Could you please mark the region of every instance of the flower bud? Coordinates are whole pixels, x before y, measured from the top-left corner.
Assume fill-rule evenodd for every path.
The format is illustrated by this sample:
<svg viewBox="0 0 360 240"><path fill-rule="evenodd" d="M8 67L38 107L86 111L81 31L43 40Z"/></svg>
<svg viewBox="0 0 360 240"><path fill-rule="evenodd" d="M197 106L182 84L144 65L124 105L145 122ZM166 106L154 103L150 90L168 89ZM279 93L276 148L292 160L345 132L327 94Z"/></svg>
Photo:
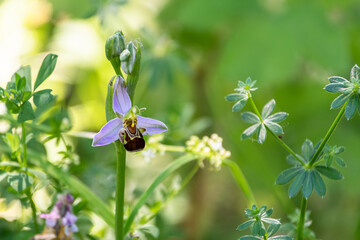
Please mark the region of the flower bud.
<svg viewBox="0 0 360 240"><path fill-rule="evenodd" d="M121 67L124 72L129 75L130 74L132 73L134 67L136 56L136 47L134 43L130 41L127 46L127 51L128 49L129 54L125 53L123 54L126 55L128 55L126 59L127 60L122 61L120 57L121 63ZM124 57L126 56L122 56Z"/></svg>
<svg viewBox="0 0 360 240"><path fill-rule="evenodd" d="M121 31L117 31L107 39L105 47L105 51L107 59L110 60L111 60L120 56L121 52L125 49L125 39L123 34Z"/></svg>
<svg viewBox="0 0 360 240"><path fill-rule="evenodd" d="M124 61L127 60L130 55L130 51L127 49L125 49L120 55L120 61Z"/></svg>

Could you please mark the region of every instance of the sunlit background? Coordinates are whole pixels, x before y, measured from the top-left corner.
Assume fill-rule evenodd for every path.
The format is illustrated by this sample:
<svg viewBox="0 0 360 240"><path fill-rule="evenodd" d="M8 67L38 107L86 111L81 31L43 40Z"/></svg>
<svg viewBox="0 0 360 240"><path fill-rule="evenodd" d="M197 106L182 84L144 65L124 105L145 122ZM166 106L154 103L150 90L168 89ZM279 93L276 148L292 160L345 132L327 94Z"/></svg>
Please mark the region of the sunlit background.
<svg viewBox="0 0 360 240"><path fill-rule="evenodd" d="M262 146L250 140L240 141L240 135L247 126L241 119L240 114L231 112L232 104L224 100L224 96L232 92L239 80L244 80L249 76L258 81L259 90L254 93L255 100L260 107L274 97L277 103L276 110L291 113L284 124L285 135L283 140L300 153L301 142L308 138L315 142L321 139L337 114L337 110L329 110L331 101L335 96L323 90L329 76L336 75L348 78L352 65L360 63L360 2L355 0L290 1L284 0L144 0L0 0L0 86L3 88L20 65L31 65L34 79L44 56L51 52L59 56L55 72L43 87L52 88L60 101L70 109L74 131L97 132L105 122L104 104L108 82L113 75L113 71L104 54L104 45L108 36L118 30L123 30L127 40L134 39L143 43L143 55L140 79L134 101L139 107L147 107L146 114L167 123L169 130L163 142L181 145L192 135L204 136L215 132L224 138L224 147L232 152L231 158L239 164L253 189L258 202L275 208L273 216L284 222L290 221L287 216L299 206L300 198L288 199L287 187L274 185L275 177L287 167L285 151L270 137ZM155 220L160 230L160 239L178 239L201 240L238 239L242 234L234 229L244 221L245 198L226 169L216 172L203 169L180 195L174 198ZM343 156L349 166L342 170L345 179L339 182L329 181L326 196L322 199L313 193L308 206L311 210L312 228L319 239L360 239L360 190L359 185L360 163L360 119L358 115L349 122L344 119L329 144L347 146ZM81 179L105 201L112 199L115 187L114 157L110 147L91 148L91 140L69 136L68 141L72 142L78 155L68 166L69 171ZM148 161L140 154L128 154L127 199L130 203L166 165L175 158L170 155L162 155ZM16 239L16 221L25 221L30 218L29 209L23 209L18 199L0 195L0 239ZM93 225L91 231L102 239L111 236L105 224L95 215L88 213ZM45 212L52 203L52 192L44 190L36 192L35 198L38 208ZM57 162L55 143L48 142L49 160ZM6 194L3 184L0 194Z"/></svg>

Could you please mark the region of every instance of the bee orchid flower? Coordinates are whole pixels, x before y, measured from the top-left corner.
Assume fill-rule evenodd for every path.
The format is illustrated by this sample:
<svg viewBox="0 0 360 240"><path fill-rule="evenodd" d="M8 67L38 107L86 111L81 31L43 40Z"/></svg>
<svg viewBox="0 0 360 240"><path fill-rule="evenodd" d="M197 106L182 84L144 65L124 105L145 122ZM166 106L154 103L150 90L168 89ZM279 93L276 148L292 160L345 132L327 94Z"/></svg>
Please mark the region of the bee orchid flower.
<svg viewBox="0 0 360 240"><path fill-rule="evenodd" d="M132 106L132 104L126 88L124 79L120 76L117 76L114 83L113 104L113 110L117 117L107 122L95 136L93 140L92 146L101 146L109 144L119 139L126 149L126 150L134 152L143 150L145 146L143 135L147 134L150 135L161 133L167 130L167 126L161 121L140 116L138 115L145 109L140 109L136 106Z"/></svg>

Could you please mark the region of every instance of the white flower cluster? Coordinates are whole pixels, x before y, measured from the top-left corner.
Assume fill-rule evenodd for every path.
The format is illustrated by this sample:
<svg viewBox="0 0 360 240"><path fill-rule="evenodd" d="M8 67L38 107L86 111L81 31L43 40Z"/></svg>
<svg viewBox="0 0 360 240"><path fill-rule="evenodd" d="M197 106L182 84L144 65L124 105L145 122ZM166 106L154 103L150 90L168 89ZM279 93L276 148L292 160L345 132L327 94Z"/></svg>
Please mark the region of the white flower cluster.
<svg viewBox="0 0 360 240"><path fill-rule="evenodd" d="M230 157L231 153L223 148L222 143L223 139L216 134L212 134L210 138L205 136L201 139L196 136L192 136L189 141L186 142L187 150L188 151L199 156L200 160L201 167L204 167L203 160L207 159L212 167L216 170L220 170L222 164L222 160Z"/></svg>

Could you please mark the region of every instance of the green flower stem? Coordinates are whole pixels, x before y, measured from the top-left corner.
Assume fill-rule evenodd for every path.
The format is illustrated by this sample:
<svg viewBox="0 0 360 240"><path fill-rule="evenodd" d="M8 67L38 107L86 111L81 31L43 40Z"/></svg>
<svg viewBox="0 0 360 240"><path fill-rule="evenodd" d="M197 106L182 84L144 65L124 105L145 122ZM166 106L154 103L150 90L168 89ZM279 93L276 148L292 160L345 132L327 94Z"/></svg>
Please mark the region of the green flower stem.
<svg viewBox="0 0 360 240"><path fill-rule="evenodd" d="M29 187L26 191L26 194L30 203L30 204L32 211L32 216L34 223L35 232L38 233L39 233L39 226L37 220L36 207L32 199L32 196L30 188ZM26 137L26 133L25 122L23 122L22 125L22 134L23 152L23 157L22 161L23 167L27 168L27 150Z"/></svg>
<svg viewBox="0 0 360 240"><path fill-rule="evenodd" d="M302 240L303 238L303 232L305 219L305 215L307 207L307 199L304 197L302 197L301 206L301 210L298 224L297 229L297 235L296 239L298 240Z"/></svg>
<svg viewBox="0 0 360 240"><path fill-rule="evenodd" d="M35 205L33 201L32 196L30 189L30 188L26 190L26 194L29 200L32 211L32 216L34 223L34 225L35 233L39 233L39 226L37 220L36 206Z"/></svg>
<svg viewBox="0 0 360 240"><path fill-rule="evenodd" d="M273 132L265 125L266 128L282 147L283 147L292 155L304 166L306 165L297 155L286 143L282 140ZM259 118L262 123L263 121L261 115L257 108L257 107L252 98L250 94L249 95L250 102L255 112Z"/></svg>
<svg viewBox="0 0 360 240"><path fill-rule="evenodd" d="M263 121L261 115L255 103L252 98L251 94L249 92L248 97L249 99L254 111L255 111L256 114L259 118L262 123Z"/></svg>
<svg viewBox="0 0 360 240"><path fill-rule="evenodd" d="M322 141L319 147L311 159L308 165L310 169L314 164L320 155L327 142L328 142L333 133L340 122L345 112L345 110L347 102L343 105L343 106L333 122L325 136ZM307 200L303 196L301 206L301 211L297 228L297 240L302 240L303 238L303 234L304 222L307 204Z"/></svg>
<svg viewBox="0 0 360 240"><path fill-rule="evenodd" d="M140 208L144 205L146 201L152 194L158 185L164 181L168 176L184 165L192 161L197 159L197 156L190 154L186 154L174 161L170 164L168 166L163 172L161 172L151 184L148 188L141 196L131 211L129 216L125 224L124 230L124 234L128 233L135 218Z"/></svg>
<svg viewBox="0 0 360 240"><path fill-rule="evenodd" d="M322 141L319 147L311 159L309 163L309 167L313 166L313 165L318 158L326 144L329 140L336 128L340 122L345 112L345 107L346 109L347 101L343 106L333 122L325 136Z"/></svg>
<svg viewBox="0 0 360 240"><path fill-rule="evenodd" d="M117 58L115 58L111 60L110 61L114 70L118 76L119 74L123 79L123 76L121 70L120 64L120 60L117 56Z"/></svg>
<svg viewBox="0 0 360 240"><path fill-rule="evenodd" d="M267 129L280 145L283 147L292 155L303 165L301 166L306 166L306 165L297 155L287 144L274 133L266 126Z"/></svg>
<svg viewBox="0 0 360 240"><path fill-rule="evenodd" d="M117 154L117 162L116 185L116 193L115 216L115 239L118 240L122 240L124 235L124 206L125 184L125 180L126 158L126 152L123 145L118 141L115 142L115 143Z"/></svg>
<svg viewBox="0 0 360 240"><path fill-rule="evenodd" d="M185 152L186 150L186 148L182 146L167 145L159 144L159 145L158 149L161 150L169 152Z"/></svg>
<svg viewBox="0 0 360 240"><path fill-rule="evenodd" d="M229 167L236 181L240 187L244 194L247 200L249 206L251 206L254 204L256 204L256 201L249 184L248 183L243 173L238 165L233 161L228 159L224 159L223 162L224 165Z"/></svg>
<svg viewBox="0 0 360 240"><path fill-rule="evenodd" d="M27 150L26 137L26 133L25 124L23 121L22 126L22 135L23 151L23 159L22 164L23 162L23 167L27 168Z"/></svg>

